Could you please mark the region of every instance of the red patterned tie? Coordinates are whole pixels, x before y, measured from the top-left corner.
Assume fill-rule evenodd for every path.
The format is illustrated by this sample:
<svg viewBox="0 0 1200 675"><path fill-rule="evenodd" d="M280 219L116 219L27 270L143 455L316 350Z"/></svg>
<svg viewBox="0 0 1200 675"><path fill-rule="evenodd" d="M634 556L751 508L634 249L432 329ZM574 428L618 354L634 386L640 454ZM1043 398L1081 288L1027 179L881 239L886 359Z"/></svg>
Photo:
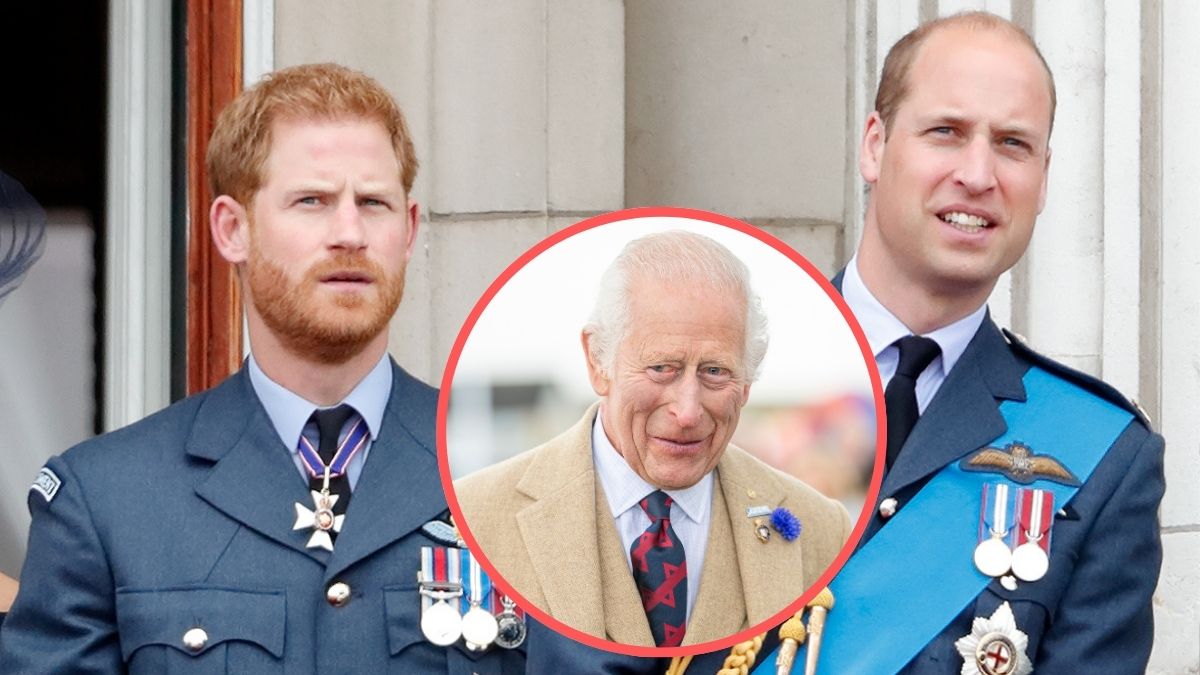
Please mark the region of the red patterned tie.
<svg viewBox="0 0 1200 675"><path fill-rule="evenodd" d="M651 524L631 546L630 555L633 573L656 645L667 647L680 645L685 634L687 598L687 577L685 553L682 544L671 526L670 511L673 499L659 489L638 502L651 520Z"/></svg>

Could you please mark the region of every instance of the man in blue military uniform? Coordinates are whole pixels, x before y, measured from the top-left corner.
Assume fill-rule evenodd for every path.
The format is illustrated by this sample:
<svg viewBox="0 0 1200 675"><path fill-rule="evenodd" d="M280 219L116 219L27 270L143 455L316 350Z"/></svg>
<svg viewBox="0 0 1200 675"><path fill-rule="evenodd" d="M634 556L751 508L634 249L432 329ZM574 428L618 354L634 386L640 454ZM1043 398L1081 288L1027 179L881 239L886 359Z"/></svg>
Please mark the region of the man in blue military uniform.
<svg viewBox="0 0 1200 675"><path fill-rule="evenodd" d="M238 269L246 302L251 352L243 370L219 385L125 429L88 441L47 462L28 495L33 521L20 592L0 635L0 672L112 672L497 672L524 669L519 639L494 647L499 598L464 577L473 565L442 518L446 510L434 452L436 392L395 365L386 354L389 321L398 306L418 224L418 205L409 197L417 165L407 127L394 99L370 77L337 66L315 65L280 70L242 94L220 115L213 134L207 163L216 197L210 211L212 237L221 255ZM459 622L470 588L474 632ZM423 632L422 620L435 603L440 611ZM451 568L424 566L425 559L454 562ZM467 632L471 646L456 639Z"/></svg>
<svg viewBox="0 0 1200 675"><path fill-rule="evenodd" d="M864 328L884 380L888 412L888 465L874 514L859 549L831 585L837 604L828 614L817 666L821 672L985 673L991 675L1092 672L1133 673L1145 670L1153 639L1151 598L1162 562L1157 510L1164 488L1162 439L1129 401L1103 383L1040 356L990 321L985 303L997 280L1024 252L1044 202L1055 100L1052 75L1030 37L1014 24L987 13L967 13L925 24L900 40L887 56L873 114L867 118L859 166L871 189L862 242L855 257L835 282ZM778 635L773 630L757 655L758 673L776 673ZM728 653L698 656L687 672L714 673ZM593 665L629 671L635 664L616 656L595 654ZM545 651L545 665L581 648L558 643L559 649Z"/></svg>

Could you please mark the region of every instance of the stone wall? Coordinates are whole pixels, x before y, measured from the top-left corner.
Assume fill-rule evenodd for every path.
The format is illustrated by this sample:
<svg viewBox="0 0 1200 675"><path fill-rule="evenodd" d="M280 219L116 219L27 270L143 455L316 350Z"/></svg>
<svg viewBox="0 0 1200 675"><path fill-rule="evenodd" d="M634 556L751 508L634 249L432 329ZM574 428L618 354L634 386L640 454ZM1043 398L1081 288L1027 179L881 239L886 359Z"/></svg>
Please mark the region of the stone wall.
<svg viewBox="0 0 1200 675"><path fill-rule="evenodd" d="M362 69L382 80L400 99L413 127L422 168L414 193L424 207L419 253L412 264L404 306L394 322L392 351L412 372L437 383L459 326L487 286L504 267L543 236L590 215L627 206L669 204L714 210L758 224L792 245L829 274L845 263L861 231L864 192L857 171L857 146L886 48L922 19L965 9L986 9L1012 18L1033 33L1056 76L1059 103L1047 204L1027 257L999 283L991 301L993 316L1052 357L1105 378L1144 404L1167 439L1168 491L1161 510L1166 558L1155 606L1157 635L1150 673L1200 673L1200 492L1194 486L1200 474L1200 348L1200 238L1194 226L1200 139L1193 117L1200 101L1200 8L1184 0L1130 2L1123 0L859 0L849 3L760 0L734 5L713 0L622 3L616 0L513 0L500 5L454 0L345 0L317 3L274 3L274 66L329 59Z"/></svg>

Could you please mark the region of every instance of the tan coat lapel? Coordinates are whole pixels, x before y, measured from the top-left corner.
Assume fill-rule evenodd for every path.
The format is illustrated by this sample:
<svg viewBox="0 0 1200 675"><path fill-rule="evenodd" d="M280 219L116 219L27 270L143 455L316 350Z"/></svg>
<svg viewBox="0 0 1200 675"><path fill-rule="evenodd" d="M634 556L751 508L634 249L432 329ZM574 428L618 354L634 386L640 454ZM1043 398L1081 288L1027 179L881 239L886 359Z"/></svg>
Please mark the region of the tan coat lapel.
<svg viewBox="0 0 1200 675"><path fill-rule="evenodd" d="M597 480L594 508L597 518L596 532L601 564L599 569L604 598L603 609L605 628L608 638L619 643L641 646L654 646L653 636L637 589L631 573L627 555L616 529L603 488Z"/></svg>
<svg viewBox="0 0 1200 675"><path fill-rule="evenodd" d="M708 541L696 600L683 642L684 646L725 638L747 627L745 599L740 591L742 583L737 554L733 543L730 518L718 477L718 484L714 484ZM691 572L689 581L697 577Z"/></svg>
<svg viewBox="0 0 1200 675"><path fill-rule="evenodd" d="M754 506L787 507L798 515L808 512L801 504L787 503L787 490L777 477L742 450L730 445L718 466L718 482L725 504L725 512L732 530L730 538L740 572L740 588L729 592L739 592L744 599L749 626L771 617L795 600L816 577L810 577L804 567L802 538L788 543L774 530L766 543L761 542L755 534L753 520L746 516L747 509ZM820 527L817 523L804 522L804 528ZM710 550L717 542L710 536ZM714 502L714 520L717 513Z"/></svg>
<svg viewBox="0 0 1200 675"><path fill-rule="evenodd" d="M583 418L556 444L537 456L517 485L518 490L535 501L517 512L516 517L522 542L543 597L530 599L561 621L586 633L602 636L605 630L604 617L596 608L604 606L600 576L595 573L601 564L596 539L595 479L591 456L590 433L597 406L593 406Z"/></svg>

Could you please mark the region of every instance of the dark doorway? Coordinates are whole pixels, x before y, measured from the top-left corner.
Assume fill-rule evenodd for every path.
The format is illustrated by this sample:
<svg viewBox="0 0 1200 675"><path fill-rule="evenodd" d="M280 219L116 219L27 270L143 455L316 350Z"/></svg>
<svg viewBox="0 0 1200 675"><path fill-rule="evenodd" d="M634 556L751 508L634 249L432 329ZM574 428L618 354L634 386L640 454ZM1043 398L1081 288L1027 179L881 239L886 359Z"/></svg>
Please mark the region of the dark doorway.
<svg viewBox="0 0 1200 675"><path fill-rule="evenodd" d="M27 489L45 459L98 432L101 425L105 263L106 147L108 72L109 2L54 0L46 2L5 3L0 27L0 169L20 182L48 213L44 254L0 307L0 428L6 429L0 447L0 547L0 570L15 576L23 559L29 519L24 503Z"/></svg>
<svg viewBox="0 0 1200 675"><path fill-rule="evenodd" d="M81 261L92 269L93 334L91 360L94 367L87 384L94 397L92 431L100 432L102 401L101 373L104 320L103 296L105 225L105 170L107 69L108 3L101 0L78 2L59 0L47 2L7 3L0 23L0 63L5 64L0 85L3 95L0 116L0 169L19 180L49 213L48 227L65 226L63 220L89 223L93 232L91 260Z"/></svg>

